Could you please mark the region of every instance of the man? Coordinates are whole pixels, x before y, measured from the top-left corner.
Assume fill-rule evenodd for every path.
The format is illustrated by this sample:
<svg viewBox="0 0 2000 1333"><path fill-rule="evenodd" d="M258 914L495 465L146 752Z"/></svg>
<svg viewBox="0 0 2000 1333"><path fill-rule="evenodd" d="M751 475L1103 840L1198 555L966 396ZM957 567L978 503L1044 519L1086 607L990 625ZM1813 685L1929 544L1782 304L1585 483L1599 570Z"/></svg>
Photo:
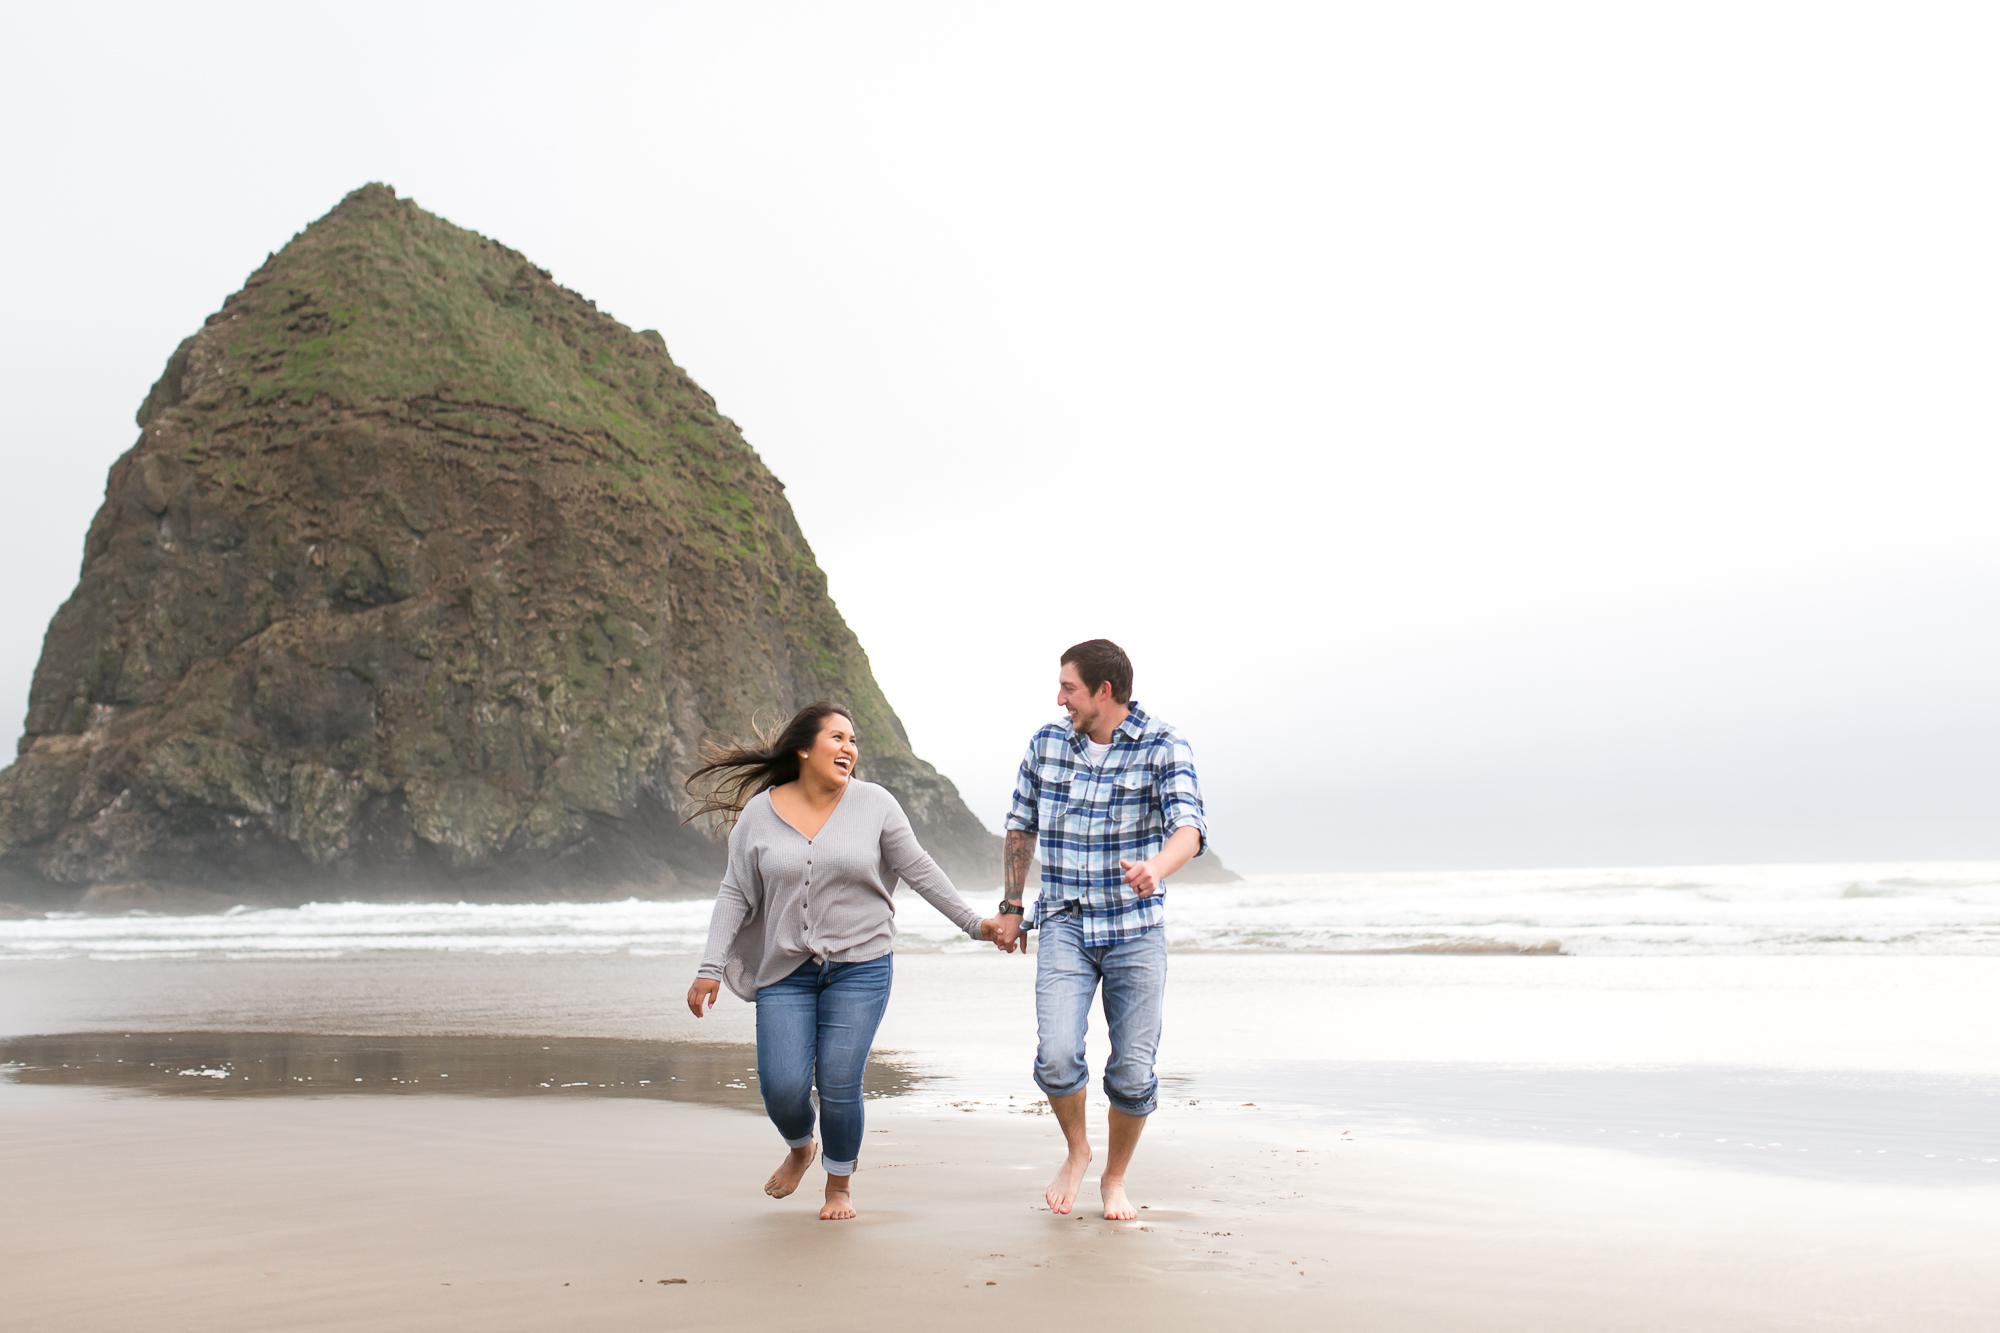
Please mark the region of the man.
<svg viewBox="0 0 2000 1333"><path fill-rule="evenodd" d="M1039 1039L1034 1074L1066 1137L1068 1157L1045 1193L1054 1213L1070 1214L1092 1156L1086 1129L1085 1031L1092 1000L1101 982L1111 1050L1102 1086L1111 1104L1107 1160L1099 1182L1105 1219L1136 1219L1125 1189L1127 1169L1157 1095L1154 1061L1161 1029L1166 965L1163 882L1204 849L1206 828L1190 747L1167 724L1150 717L1131 699L1132 665L1123 650L1107 639L1095 639L1071 647L1060 658L1058 700L1070 723L1053 722L1035 733L1021 767L1006 826L999 945L1011 952L1022 930L1039 930L1036 996ZM1043 885L1031 913L1023 917L1022 898L1039 837Z"/></svg>

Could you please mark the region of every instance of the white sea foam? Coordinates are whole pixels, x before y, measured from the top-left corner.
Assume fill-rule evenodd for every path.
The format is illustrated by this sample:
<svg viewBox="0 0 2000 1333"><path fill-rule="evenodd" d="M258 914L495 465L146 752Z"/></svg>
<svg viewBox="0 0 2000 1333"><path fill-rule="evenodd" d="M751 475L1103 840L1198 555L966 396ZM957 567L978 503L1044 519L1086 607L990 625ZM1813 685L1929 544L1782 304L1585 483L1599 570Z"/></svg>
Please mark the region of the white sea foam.
<svg viewBox="0 0 2000 1333"><path fill-rule="evenodd" d="M1239 884L1174 889L1169 911L1170 941L1181 948L1339 951L1476 946L1558 946L1572 954L2000 953L2000 862L1818 865L1781 865L1257 877Z"/></svg>
<svg viewBox="0 0 2000 1333"><path fill-rule="evenodd" d="M44 918L0 922L0 958L89 956L103 959L174 956L192 957L325 958L368 952L423 951L518 954L698 951L706 934L712 900L646 901L634 899L616 903L446 904L311 903L295 909L241 908L211 915L169 916L137 913L109 917L60 912Z"/></svg>
<svg viewBox="0 0 2000 1333"><path fill-rule="evenodd" d="M1889 864L1744 866L1383 874L1257 876L1233 885L1172 885L1168 897L1169 938L1176 950L1333 951L1558 945L1573 954L2000 954L2000 862ZM642 955L697 953L705 937L711 901L628 901L612 903L476 904L317 903L294 909L239 909L203 917L62 915L0 922L0 958L324 958L393 951L470 952L488 954L623 953ZM981 949L907 892L899 897L900 948L913 951Z"/></svg>

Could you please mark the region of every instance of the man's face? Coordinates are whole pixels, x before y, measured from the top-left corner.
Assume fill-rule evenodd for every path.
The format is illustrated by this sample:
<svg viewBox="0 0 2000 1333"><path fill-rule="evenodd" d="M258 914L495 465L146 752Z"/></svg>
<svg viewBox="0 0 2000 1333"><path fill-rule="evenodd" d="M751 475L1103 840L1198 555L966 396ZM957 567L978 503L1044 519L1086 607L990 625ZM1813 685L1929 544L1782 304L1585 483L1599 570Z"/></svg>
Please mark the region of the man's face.
<svg viewBox="0 0 2000 1333"><path fill-rule="evenodd" d="M1084 684L1074 663L1063 663L1060 670L1058 688L1058 703L1069 713L1074 731L1088 734L1097 724L1101 716L1112 704L1110 685L1108 681L1101 684L1094 696Z"/></svg>

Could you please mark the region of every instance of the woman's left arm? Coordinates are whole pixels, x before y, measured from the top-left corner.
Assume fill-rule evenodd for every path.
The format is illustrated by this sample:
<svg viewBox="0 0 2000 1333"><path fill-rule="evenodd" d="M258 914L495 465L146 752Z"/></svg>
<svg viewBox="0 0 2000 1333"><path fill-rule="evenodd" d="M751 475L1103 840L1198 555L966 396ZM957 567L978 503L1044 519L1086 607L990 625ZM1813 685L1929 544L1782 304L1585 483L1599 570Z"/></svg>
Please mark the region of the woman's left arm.
<svg viewBox="0 0 2000 1333"><path fill-rule="evenodd" d="M891 799L891 807L884 820L881 837L881 849L884 861L892 870L945 916L975 940L987 939L980 914L964 901L949 878L920 844L900 804Z"/></svg>

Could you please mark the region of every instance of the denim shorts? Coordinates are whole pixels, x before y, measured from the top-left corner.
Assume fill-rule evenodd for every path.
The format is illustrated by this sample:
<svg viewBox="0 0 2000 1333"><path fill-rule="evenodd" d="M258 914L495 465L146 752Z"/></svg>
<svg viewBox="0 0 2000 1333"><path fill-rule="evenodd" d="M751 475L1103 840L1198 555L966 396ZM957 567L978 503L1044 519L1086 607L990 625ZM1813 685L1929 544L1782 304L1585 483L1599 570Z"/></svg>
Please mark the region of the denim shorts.
<svg viewBox="0 0 2000 1333"><path fill-rule="evenodd" d="M1158 925L1132 939L1095 947L1084 946L1081 917L1072 908L1043 919L1038 925L1036 1000L1039 1040L1034 1069L1035 1083L1051 1098L1080 1092L1089 1082L1084 1042L1092 1001L1101 983L1111 1050L1102 1088L1114 1108L1133 1117L1150 1115L1157 1105L1157 1079L1154 1067L1162 1026L1167 961L1166 930Z"/></svg>

